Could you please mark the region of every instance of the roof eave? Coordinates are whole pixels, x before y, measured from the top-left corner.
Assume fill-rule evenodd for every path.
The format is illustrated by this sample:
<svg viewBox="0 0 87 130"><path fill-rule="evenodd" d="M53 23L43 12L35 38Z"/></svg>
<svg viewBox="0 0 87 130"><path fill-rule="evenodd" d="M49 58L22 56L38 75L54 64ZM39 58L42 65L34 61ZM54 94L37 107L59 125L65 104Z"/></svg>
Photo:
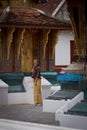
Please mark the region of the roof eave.
<svg viewBox="0 0 87 130"><path fill-rule="evenodd" d="M10 27L19 28L23 28L36 29L53 29L66 30L72 30L72 27L70 25L66 26L68 25L64 26L50 25L32 25L18 24L7 24L3 23L5 24L0 23L0 27L2 28L3 27L9 28Z"/></svg>

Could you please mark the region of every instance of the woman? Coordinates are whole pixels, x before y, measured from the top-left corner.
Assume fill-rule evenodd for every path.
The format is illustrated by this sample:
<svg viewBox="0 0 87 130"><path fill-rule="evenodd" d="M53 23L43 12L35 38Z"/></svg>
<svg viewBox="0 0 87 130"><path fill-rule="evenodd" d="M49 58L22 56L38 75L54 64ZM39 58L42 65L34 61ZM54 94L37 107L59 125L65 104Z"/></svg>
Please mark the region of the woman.
<svg viewBox="0 0 87 130"><path fill-rule="evenodd" d="M40 71L39 60L37 59L34 60L34 65L32 71L32 76L34 83L34 101L35 105L40 104L42 104L42 100L41 89L41 80Z"/></svg>

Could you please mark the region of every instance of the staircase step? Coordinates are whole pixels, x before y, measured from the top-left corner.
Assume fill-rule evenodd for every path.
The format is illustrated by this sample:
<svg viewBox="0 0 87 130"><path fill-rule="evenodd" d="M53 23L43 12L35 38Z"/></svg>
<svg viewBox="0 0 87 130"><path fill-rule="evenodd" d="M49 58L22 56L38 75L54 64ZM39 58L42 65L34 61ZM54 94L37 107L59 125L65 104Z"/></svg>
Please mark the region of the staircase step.
<svg viewBox="0 0 87 130"><path fill-rule="evenodd" d="M48 96L46 99L58 100L65 99L65 100L74 98L80 91L68 90L60 90L58 91L52 95Z"/></svg>
<svg viewBox="0 0 87 130"><path fill-rule="evenodd" d="M69 110L68 110L67 114L78 115L80 115L87 116L87 99L86 101L84 100L78 103L73 107Z"/></svg>

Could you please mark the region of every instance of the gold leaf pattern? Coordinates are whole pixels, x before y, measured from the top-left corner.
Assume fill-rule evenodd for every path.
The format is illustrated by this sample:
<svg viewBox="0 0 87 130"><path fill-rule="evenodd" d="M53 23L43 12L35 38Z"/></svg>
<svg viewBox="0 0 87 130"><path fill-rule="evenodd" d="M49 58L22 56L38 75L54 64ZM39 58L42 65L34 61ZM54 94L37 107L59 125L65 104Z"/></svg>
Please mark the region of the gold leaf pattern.
<svg viewBox="0 0 87 130"><path fill-rule="evenodd" d="M11 44L13 39L13 34L15 30L15 28L8 28L7 31L7 61L9 59L10 55Z"/></svg>
<svg viewBox="0 0 87 130"><path fill-rule="evenodd" d="M30 72L32 68L33 52L32 54L32 33L28 31L30 30L25 30L24 38L23 43L21 47L21 71L24 72Z"/></svg>
<svg viewBox="0 0 87 130"><path fill-rule="evenodd" d="M58 42L58 38L60 34L60 30L52 30L52 60L54 57L55 47Z"/></svg>
<svg viewBox="0 0 87 130"><path fill-rule="evenodd" d="M43 31L43 43L42 47L43 51L42 49L43 58L45 58L46 48L46 47L48 41L50 30L51 29L46 29L44 30Z"/></svg>
<svg viewBox="0 0 87 130"><path fill-rule="evenodd" d="M20 51L22 43L23 43L23 38L25 37L23 37L25 30L23 27L22 29L18 29L17 38L17 60L19 60L20 55Z"/></svg>

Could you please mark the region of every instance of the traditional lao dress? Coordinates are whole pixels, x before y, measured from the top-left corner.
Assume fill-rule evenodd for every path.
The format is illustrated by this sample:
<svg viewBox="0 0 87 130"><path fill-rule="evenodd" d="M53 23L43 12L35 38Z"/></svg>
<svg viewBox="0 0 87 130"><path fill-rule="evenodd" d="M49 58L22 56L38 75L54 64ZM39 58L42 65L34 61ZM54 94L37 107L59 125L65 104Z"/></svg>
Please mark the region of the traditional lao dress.
<svg viewBox="0 0 87 130"><path fill-rule="evenodd" d="M37 66L33 68L32 75L32 76L34 83L34 103L37 104L42 104L42 100L41 89L41 81L40 70L40 66L38 64Z"/></svg>

